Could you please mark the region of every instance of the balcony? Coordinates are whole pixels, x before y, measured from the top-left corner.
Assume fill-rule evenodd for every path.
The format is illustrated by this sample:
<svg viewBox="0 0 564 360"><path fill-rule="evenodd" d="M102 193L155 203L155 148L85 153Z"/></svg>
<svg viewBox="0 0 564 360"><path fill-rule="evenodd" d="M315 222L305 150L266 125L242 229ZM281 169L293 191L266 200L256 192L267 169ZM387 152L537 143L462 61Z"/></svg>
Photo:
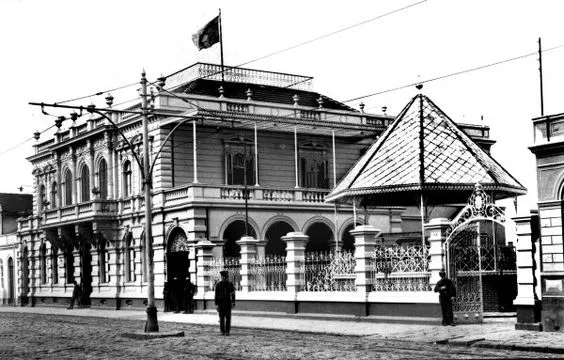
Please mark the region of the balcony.
<svg viewBox="0 0 564 360"><path fill-rule="evenodd" d="M212 185L190 184L161 191L162 196L154 195L154 205L158 206L171 207L182 205L188 202L195 201L204 201L212 203L233 204L240 204L244 202L244 187L239 185ZM270 188L264 187L250 186L247 188L248 194L248 200L250 204L254 204L280 206L288 205L297 206L310 206L314 205L333 206L324 203L325 196L329 193L329 189L279 188Z"/></svg>
<svg viewBox="0 0 564 360"><path fill-rule="evenodd" d="M43 226L49 226L64 223L86 221L97 219L111 218L118 214L119 202L115 200L105 200L97 199L82 203L66 206L60 208L45 210L43 214L44 215Z"/></svg>

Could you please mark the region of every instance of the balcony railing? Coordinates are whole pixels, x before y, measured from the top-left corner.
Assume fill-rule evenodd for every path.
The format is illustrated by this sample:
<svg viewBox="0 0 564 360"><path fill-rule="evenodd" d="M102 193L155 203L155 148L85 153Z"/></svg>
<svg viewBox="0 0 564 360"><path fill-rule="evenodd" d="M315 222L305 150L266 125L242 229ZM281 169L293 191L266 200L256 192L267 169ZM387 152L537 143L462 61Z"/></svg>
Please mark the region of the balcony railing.
<svg viewBox="0 0 564 360"><path fill-rule="evenodd" d="M163 192L162 200L156 198L155 202L163 201L163 206L172 206L181 204L188 201L203 200L214 202L245 201L245 187L240 185L211 185L189 184L184 186L165 190ZM249 186L246 190L248 194L247 201L262 203L323 203L326 196L330 190L319 189L285 188L270 188L253 186Z"/></svg>
<svg viewBox="0 0 564 360"><path fill-rule="evenodd" d="M52 225L60 222L73 221L91 218L95 216L110 216L118 213L118 201L114 200L106 200L97 199L82 203L70 205L59 208L45 210L43 213L44 217L43 225Z"/></svg>

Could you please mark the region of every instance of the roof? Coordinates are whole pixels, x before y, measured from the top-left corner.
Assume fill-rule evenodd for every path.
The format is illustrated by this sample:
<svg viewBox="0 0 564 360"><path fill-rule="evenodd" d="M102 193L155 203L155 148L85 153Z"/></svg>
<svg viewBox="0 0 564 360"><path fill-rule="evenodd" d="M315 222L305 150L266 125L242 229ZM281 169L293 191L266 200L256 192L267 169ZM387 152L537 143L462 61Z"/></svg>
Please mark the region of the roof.
<svg viewBox="0 0 564 360"><path fill-rule="evenodd" d="M391 204L413 203L423 192L429 203L446 203L465 202L477 183L481 184L484 190L495 192L496 199L525 194L527 190L494 159L475 143L439 108L427 97L421 94L414 97L382 135L357 162L327 197L326 202L349 200L354 197L362 198L364 204Z"/></svg>
<svg viewBox="0 0 564 360"><path fill-rule="evenodd" d="M222 85L221 81L205 79L197 79L175 89L176 92L184 92L190 94L219 97L219 87L223 86L224 90L224 96L228 98L246 100L249 88L252 92L252 100L257 101L294 105L293 98L296 94L299 98L298 105L314 108L319 107L318 99L323 98L323 107L327 109L358 112L359 111L333 99L315 92L296 89L291 88L257 84L225 81Z"/></svg>
<svg viewBox="0 0 564 360"><path fill-rule="evenodd" d="M11 193L0 193L0 205L2 208L2 212L7 213L16 213L20 212L31 213L32 208L33 204L33 195L29 194Z"/></svg>

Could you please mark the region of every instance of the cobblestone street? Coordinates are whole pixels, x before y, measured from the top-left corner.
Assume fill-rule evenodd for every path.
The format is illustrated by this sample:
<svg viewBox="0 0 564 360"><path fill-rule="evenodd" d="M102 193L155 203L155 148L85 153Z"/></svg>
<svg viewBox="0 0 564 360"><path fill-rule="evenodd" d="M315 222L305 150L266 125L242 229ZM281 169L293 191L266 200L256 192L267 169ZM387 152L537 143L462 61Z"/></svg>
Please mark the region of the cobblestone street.
<svg viewBox="0 0 564 360"><path fill-rule="evenodd" d="M541 353L419 343L362 336L343 336L268 330L233 328L230 337L218 336L218 329L208 326L163 322L159 324L162 332L180 330L185 332L185 337L136 340L125 338L123 334L140 331L144 325L143 321L86 317L16 313L3 312L0 321L0 359L106 359L110 358L131 359L183 359L380 359L403 359L426 358L474 359L493 358L507 359L528 358L558 358L563 355Z"/></svg>

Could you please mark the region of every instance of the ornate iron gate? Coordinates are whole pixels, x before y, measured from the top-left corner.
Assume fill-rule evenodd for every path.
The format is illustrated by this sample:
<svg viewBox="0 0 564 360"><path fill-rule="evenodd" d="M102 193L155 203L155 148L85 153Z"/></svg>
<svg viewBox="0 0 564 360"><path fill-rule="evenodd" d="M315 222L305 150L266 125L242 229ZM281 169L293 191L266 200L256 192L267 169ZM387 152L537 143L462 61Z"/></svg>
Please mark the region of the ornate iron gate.
<svg viewBox="0 0 564 360"><path fill-rule="evenodd" d="M483 321L483 299L481 258L479 222L474 222L463 225L456 229L451 236L447 255L448 263L447 261L448 276L453 282L457 291L457 295L453 303L454 320L458 323L479 323Z"/></svg>
<svg viewBox="0 0 564 360"><path fill-rule="evenodd" d="M457 295L453 303L454 318L456 323L481 323L483 319L484 308L483 303L483 287L482 276L485 270L491 272L500 270L501 262L496 261L500 252L495 250L501 247L495 242L491 243L485 239L486 243L482 244L482 235L480 229L481 222L492 222L504 225L505 219L503 210L490 202L490 198L483 190L480 184L477 184L465 207L451 223L451 231L445 243L447 257L446 268L448 276L453 282L456 288ZM493 257L488 255L492 253Z"/></svg>

